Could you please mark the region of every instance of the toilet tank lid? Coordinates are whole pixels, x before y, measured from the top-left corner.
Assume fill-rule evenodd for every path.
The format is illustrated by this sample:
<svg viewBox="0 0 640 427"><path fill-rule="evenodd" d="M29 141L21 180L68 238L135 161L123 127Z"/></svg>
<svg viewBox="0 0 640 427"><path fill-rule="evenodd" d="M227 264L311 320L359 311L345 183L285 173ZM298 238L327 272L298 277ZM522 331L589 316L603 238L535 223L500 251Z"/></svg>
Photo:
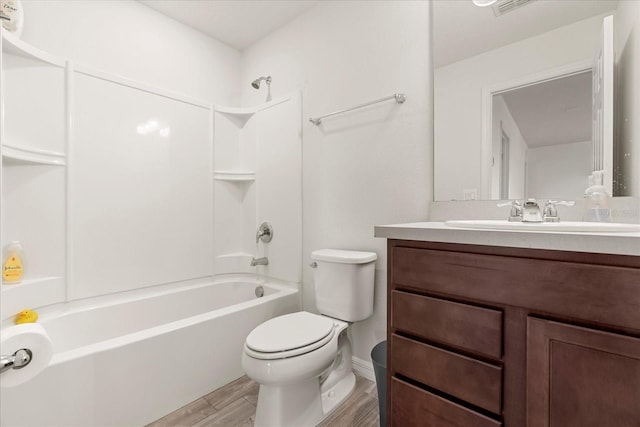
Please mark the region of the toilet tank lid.
<svg viewBox="0 0 640 427"><path fill-rule="evenodd" d="M377 254L373 252L354 251L350 250L326 249L322 249L311 252L311 260L351 264L359 264L371 262L377 260Z"/></svg>

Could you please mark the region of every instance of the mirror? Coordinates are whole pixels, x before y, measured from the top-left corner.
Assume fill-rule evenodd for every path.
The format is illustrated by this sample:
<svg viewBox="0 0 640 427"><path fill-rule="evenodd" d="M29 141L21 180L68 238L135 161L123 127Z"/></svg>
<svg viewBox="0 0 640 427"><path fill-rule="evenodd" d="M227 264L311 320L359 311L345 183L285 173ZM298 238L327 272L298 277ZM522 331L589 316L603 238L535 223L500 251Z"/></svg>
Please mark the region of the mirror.
<svg viewBox="0 0 640 427"><path fill-rule="evenodd" d="M551 77L500 90L492 91L488 96L491 104L482 108L490 109L491 119L488 147L484 147L490 157L490 168L486 168L491 180L483 179L481 193L491 199L524 199L530 194L538 198L571 200L582 194L588 185L588 178L592 171L592 98L591 94L592 74L590 65L585 68L577 66L577 71Z"/></svg>
<svg viewBox="0 0 640 427"><path fill-rule="evenodd" d="M551 2L536 1L499 16L490 8L477 8L470 2L454 2L435 0L434 5L434 92L435 98L434 197L435 201L539 198L570 200L580 199L589 185L588 176L595 170L592 137L592 65L599 49L604 16L616 14L620 2L591 1ZM632 166L614 162L614 195L630 195L631 188L623 184L633 175ZM619 149L621 158L631 157L632 146ZM446 22L459 22L454 28L447 28ZM615 50L622 50L624 43L618 42ZM618 69L622 52L617 51Z"/></svg>

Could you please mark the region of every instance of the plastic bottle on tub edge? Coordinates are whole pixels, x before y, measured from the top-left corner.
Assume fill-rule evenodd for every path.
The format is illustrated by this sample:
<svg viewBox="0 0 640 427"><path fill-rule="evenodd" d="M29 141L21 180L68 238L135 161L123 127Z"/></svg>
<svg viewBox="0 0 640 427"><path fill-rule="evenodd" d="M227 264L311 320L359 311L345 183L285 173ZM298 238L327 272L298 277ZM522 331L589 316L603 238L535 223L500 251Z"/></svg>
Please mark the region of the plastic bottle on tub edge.
<svg viewBox="0 0 640 427"><path fill-rule="evenodd" d="M603 176L601 171L595 171L589 178L589 182L590 186L585 190L585 208L583 218L584 221L591 222L611 222L610 196L603 184Z"/></svg>
<svg viewBox="0 0 640 427"><path fill-rule="evenodd" d="M22 246L19 242L15 241L5 247L3 254L2 279L2 284L16 284L20 283L24 272L24 264L23 266L24 259Z"/></svg>

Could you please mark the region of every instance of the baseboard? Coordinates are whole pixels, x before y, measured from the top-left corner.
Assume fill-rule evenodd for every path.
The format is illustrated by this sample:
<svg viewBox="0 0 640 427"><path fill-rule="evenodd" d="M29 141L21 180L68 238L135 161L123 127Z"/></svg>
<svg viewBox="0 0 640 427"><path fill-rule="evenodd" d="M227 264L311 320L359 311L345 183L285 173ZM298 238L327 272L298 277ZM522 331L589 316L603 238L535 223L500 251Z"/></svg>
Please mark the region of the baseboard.
<svg viewBox="0 0 640 427"><path fill-rule="evenodd" d="M369 380L375 382L375 376L373 366L371 362L352 356L352 363L354 372L360 376Z"/></svg>

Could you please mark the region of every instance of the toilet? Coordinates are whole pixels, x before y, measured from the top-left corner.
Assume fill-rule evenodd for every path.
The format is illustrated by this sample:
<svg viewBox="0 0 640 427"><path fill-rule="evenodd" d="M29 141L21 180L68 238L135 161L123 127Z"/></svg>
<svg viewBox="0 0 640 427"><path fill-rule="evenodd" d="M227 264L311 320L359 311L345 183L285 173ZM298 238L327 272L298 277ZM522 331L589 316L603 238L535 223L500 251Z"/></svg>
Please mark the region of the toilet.
<svg viewBox="0 0 640 427"><path fill-rule="evenodd" d="M258 326L247 336L242 357L242 365L248 377L260 384L254 427L295 427L316 426L354 391L355 377L352 371L351 345L346 331L351 322L361 321L371 316L373 308L375 253L330 249L323 249L312 252L311 257L313 261L316 307L321 315L303 311L275 317Z"/></svg>

